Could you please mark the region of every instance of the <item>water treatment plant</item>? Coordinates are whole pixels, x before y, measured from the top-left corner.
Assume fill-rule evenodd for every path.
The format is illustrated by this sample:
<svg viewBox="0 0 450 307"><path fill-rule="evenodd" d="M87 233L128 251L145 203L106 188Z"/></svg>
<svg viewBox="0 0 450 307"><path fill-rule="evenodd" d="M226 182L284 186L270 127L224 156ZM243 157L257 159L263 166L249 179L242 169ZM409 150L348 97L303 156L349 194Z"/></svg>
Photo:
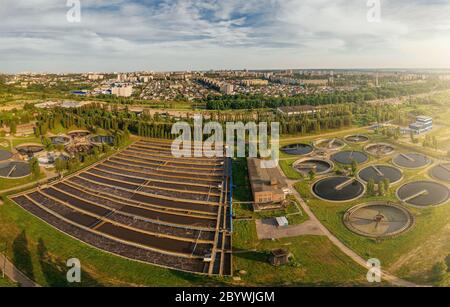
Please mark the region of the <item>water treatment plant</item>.
<svg viewBox="0 0 450 307"><path fill-rule="evenodd" d="M50 135L44 139L16 144L10 149L0 150L0 183L32 182L31 160L35 157L46 173L54 173L57 162L64 167L96 154L103 158L68 173L60 172L52 180L8 195L7 202L36 217L50 227L82 243L85 247L103 251L110 255L170 271L220 278L246 278L244 271L251 271L253 267L244 265L249 259L240 257L243 240L254 233L255 241L272 246L260 251L271 255L267 263L283 261L275 257L288 256L286 251L273 252L273 248L292 250L304 246L291 238L324 237L317 223L321 223L338 240L347 240L349 248L363 256L369 247L379 257L392 246L412 236L432 219L425 210L446 209L449 199L449 163L441 157L418 150L406 149L403 145L369 131L312 137L281 142L279 168L266 169L260 165L264 159L245 159L241 165L238 159L195 157L174 158L171 154L171 142L158 139L134 137L126 146L116 148L117 136L100 130L96 133L80 129ZM319 220L315 223L306 212L308 206ZM241 198L240 193L249 190L249 198ZM277 268L270 266L266 270L277 273Z"/></svg>

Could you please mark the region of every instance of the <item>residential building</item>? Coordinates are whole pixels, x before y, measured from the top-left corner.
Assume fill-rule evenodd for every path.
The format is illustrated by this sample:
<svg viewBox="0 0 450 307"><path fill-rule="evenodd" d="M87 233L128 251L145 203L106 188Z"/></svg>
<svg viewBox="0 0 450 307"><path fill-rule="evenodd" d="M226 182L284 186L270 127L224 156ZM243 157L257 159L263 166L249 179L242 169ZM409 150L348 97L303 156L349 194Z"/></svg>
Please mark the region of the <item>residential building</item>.
<svg viewBox="0 0 450 307"><path fill-rule="evenodd" d="M112 95L114 95L120 97L129 97L131 96L133 91L133 87L131 86L123 86L121 87L113 87L111 90Z"/></svg>

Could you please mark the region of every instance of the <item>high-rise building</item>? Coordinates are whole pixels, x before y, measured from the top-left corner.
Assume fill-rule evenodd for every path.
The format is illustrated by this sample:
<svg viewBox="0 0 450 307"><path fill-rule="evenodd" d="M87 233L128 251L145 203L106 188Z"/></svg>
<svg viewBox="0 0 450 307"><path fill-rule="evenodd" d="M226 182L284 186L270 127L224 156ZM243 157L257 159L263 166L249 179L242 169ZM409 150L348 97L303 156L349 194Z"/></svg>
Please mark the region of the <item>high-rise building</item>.
<svg viewBox="0 0 450 307"><path fill-rule="evenodd" d="M131 86L125 86L121 87L113 87L111 91L112 95L115 95L119 97L129 97L132 95L133 87Z"/></svg>

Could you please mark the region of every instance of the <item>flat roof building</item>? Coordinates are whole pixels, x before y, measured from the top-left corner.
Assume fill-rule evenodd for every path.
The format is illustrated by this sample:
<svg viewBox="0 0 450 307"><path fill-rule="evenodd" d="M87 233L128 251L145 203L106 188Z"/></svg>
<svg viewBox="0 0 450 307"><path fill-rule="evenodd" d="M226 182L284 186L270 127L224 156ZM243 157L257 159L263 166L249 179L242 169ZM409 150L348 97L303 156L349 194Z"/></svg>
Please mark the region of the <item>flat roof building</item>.
<svg viewBox="0 0 450 307"><path fill-rule="evenodd" d="M286 194L285 192L287 185L283 177L278 168L262 168L261 165L262 160L255 158L248 158L247 160L249 177L253 197L256 207L261 204L283 203L286 198Z"/></svg>
<svg viewBox="0 0 450 307"><path fill-rule="evenodd" d="M409 125L409 131L410 131L416 134L419 134L432 130L433 126L433 122L432 117L426 116L421 115L416 117L416 122Z"/></svg>
<svg viewBox="0 0 450 307"><path fill-rule="evenodd" d="M113 87L111 90L112 95L114 95L120 97L129 97L131 96L133 91L133 87L131 86L124 86L122 87Z"/></svg>

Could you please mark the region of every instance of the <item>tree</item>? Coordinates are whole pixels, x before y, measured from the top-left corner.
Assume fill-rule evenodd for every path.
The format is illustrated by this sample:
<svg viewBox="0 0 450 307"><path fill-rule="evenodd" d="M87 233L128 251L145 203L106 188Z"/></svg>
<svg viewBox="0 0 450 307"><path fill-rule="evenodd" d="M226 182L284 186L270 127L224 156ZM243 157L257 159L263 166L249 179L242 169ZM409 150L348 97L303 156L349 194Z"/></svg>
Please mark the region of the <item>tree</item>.
<svg viewBox="0 0 450 307"><path fill-rule="evenodd" d="M355 176L356 174L358 169L358 165L356 161L354 160L353 159L351 165L352 175Z"/></svg>
<svg viewBox="0 0 450 307"><path fill-rule="evenodd" d="M309 174L309 178L311 181L314 180L316 174L314 170L310 170L308 174Z"/></svg>
<svg viewBox="0 0 450 307"><path fill-rule="evenodd" d="M58 157L55 161L55 167L56 171L61 172L62 172L67 169L67 164L66 160L60 157Z"/></svg>
<svg viewBox="0 0 450 307"><path fill-rule="evenodd" d="M417 142L414 136L414 135L413 131L410 131L410 138L412 143L416 143Z"/></svg>
<svg viewBox="0 0 450 307"><path fill-rule="evenodd" d="M433 136L432 139L432 145L435 150L438 150L438 142L436 136Z"/></svg>
<svg viewBox="0 0 450 307"><path fill-rule="evenodd" d="M13 120L10 124L10 134L16 134L17 132L17 123L14 121Z"/></svg>
<svg viewBox="0 0 450 307"><path fill-rule="evenodd" d="M386 192L388 192L390 187L390 180L388 178L384 178L386 179L383 179L382 183L383 183L385 193Z"/></svg>
<svg viewBox="0 0 450 307"><path fill-rule="evenodd" d="M432 277L435 282L440 282L446 277L448 269L447 265L444 261L440 261L433 266L432 271Z"/></svg>
<svg viewBox="0 0 450 307"><path fill-rule="evenodd" d="M375 183L373 179L370 179L367 184L367 194L370 196L374 196L375 194Z"/></svg>
<svg viewBox="0 0 450 307"><path fill-rule="evenodd" d="M36 157L32 157L34 158L30 159L29 164L31 172L32 173L34 178L37 179L39 178L40 174L40 168L38 160Z"/></svg>
<svg viewBox="0 0 450 307"><path fill-rule="evenodd" d="M379 196L384 196L386 191L385 192L385 187L383 183L384 182L379 182L378 185L378 192Z"/></svg>

